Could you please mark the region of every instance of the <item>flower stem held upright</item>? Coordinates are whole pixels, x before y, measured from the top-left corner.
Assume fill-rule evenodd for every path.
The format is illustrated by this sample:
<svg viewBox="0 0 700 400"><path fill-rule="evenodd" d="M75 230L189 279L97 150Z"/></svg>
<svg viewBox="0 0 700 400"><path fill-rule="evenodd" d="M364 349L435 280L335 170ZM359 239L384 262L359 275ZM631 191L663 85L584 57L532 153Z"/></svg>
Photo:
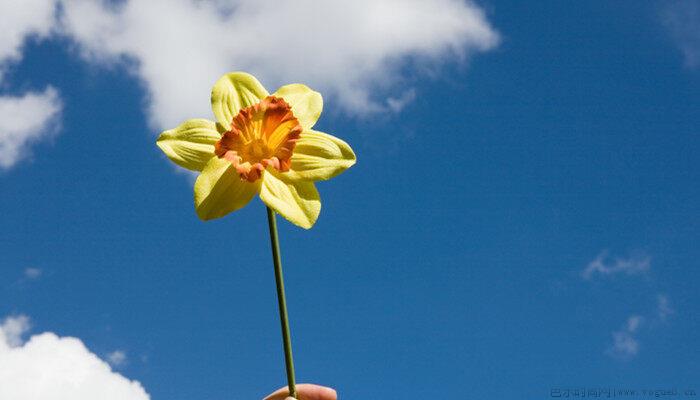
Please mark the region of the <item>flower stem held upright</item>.
<svg viewBox="0 0 700 400"><path fill-rule="evenodd" d="M276 213L299 227L309 229L315 224L321 209L321 199L314 182L333 178L355 164L356 158L352 148L340 138L312 129L319 118L323 107L322 95L303 84L284 85L271 95L254 76L243 72L231 72L224 75L215 83L211 93L211 104L215 120L191 119L172 129L162 132L156 143L175 164L200 173L194 185L194 206L199 218L206 221L222 217L243 207L257 194L266 206L272 249L289 391L292 398L297 396L292 355L290 332L285 297L276 220Z"/></svg>
<svg viewBox="0 0 700 400"><path fill-rule="evenodd" d="M296 398L297 396L295 381L295 376L291 343L291 339L286 302L280 252L278 235L275 212L270 208L266 206L272 253L274 266L278 302L283 342L285 358L286 371L290 396Z"/></svg>

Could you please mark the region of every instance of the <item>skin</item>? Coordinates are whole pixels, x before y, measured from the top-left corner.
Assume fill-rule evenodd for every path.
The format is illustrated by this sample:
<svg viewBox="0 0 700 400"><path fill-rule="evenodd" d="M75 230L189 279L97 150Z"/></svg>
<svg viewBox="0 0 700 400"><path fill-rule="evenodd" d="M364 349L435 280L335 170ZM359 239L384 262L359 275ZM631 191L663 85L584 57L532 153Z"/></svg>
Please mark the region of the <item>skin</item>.
<svg viewBox="0 0 700 400"><path fill-rule="evenodd" d="M337 400L337 395L335 390L330 388L312 384L300 384L296 386L299 398L295 399L292 397L288 397L289 392L286 386L267 396L264 400Z"/></svg>

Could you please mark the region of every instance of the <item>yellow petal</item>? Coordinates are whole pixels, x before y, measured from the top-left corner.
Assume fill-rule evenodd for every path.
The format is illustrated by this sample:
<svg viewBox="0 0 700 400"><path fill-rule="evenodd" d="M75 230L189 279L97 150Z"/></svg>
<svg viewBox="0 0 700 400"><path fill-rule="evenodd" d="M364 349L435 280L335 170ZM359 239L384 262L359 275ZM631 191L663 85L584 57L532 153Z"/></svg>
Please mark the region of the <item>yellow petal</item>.
<svg viewBox="0 0 700 400"><path fill-rule="evenodd" d="M252 183L242 180L233 166L227 160L214 157L209 161L196 181L194 189L195 204L197 215L204 221L222 217L231 212L239 209L246 205L259 190L260 186L259 181Z"/></svg>
<svg viewBox="0 0 700 400"><path fill-rule="evenodd" d="M260 196L263 202L275 211L291 222L303 228L308 229L312 227L317 219L321 208L320 196L313 183L309 181L288 181L279 173L270 168L263 174Z"/></svg>
<svg viewBox="0 0 700 400"><path fill-rule="evenodd" d="M313 130L303 131L295 147L291 160L291 167L288 173L289 179L298 180L325 180L336 176L356 163L356 157L350 146L345 142L331 135Z"/></svg>
<svg viewBox="0 0 700 400"><path fill-rule="evenodd" d="M256 104L269 95L267 91L255 77L249 74L242 72L231 72L221 77L215 84L212 90L211 99L213 113L224 132L230 129L233 118L238 114L241 109Z"/></svg>
<svg viewBox="0 0 700 400"><path fill-rule="evenodd" d="M303 128L308 129L312 128L320 116L323 106L323 100L321 94L312 90L304 84L290 84L280 87L272 96L281 97L291 106L293 114L299 121Z"/></svg>
<svg viewBox="0 0 700 400"><path fill-rule="evenodd" d="M190 170L201 171L209 160L214 156L214 144L219 140L221 136L216 129L215 123L204 119L193 119L185 122L176 128L162 132L158 138L156 143L160 148L172 161L181 166Z"/></svg>

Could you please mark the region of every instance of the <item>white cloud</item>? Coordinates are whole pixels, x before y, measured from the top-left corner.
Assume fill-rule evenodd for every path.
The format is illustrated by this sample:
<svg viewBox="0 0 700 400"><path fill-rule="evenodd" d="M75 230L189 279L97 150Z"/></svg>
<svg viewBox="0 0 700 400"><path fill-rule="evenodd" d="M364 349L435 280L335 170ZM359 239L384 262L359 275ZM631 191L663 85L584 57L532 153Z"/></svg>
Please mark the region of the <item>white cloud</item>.
<svg viewBox="0 0 700 400"><path fill-rule="evenodd" d="M23 316L6 319L0 329L0 399L34 400L146 400L150 398L139 382L130 380L117 373L113 372L108 364L89 351L78 338L61 337L49 332L33 336L26 343L22 343L21 336L28 328L28 318Z"/></svg>
<svg viewBox="0 0 700 400"><path fill-rule="evenodd" d="M6 96L0 96L0 168L8 169L30 154L30 144L47 140L58 131L60 124L59 116L62 108L62 103L56 90L52 86L41 92L31 92L18 97Z"/></svg>
<svg viewBox="0 0 700 400"><path fill-rule="evenodd" d="M671 34L676 44L684 55L686 66L691 68L700 67L700 3L696 0L678 0L665 3L666 7L662 15L662 21Z"/></svg>
<svg viewBox="0 0 700 400"><path fill-rule="evenodd" d="M127 360L127 356L125 352L121 350L115 350L115 351L108 353L106 358L107 358L108 363L114 367L124 366Z"/></svg>
<svg viewBox="0 0 700 400"><path fill-rule="evenodd" d="M648 272L650 268L650 264L651 260L649 256L640 253L631 255L629 258L615 258L614 261L609 261L607 252L601 252L593 261L592 260L580 274L585 279L590 279L596 274L604 276L610 276L622 273L628 275L634 275Z"/></svg>
<svg viewBox="0 0 700 400"><path fill-rule="evenodd" d="M7 65L20 61L24 45L30 37L44 39L58 32L74 40L83 58L103 66L124 66L141 80L148 92L149 119L156 128L167 128L193 117L210 117L209 92L212 83L222 74L231 70L247 70L257 75L271 90L284 83L303 82L323 92L348 113L361 114L383 111L398 112L419 95L412 86L415 71L437 67L449 59L465 60L475 52L486 51L498 45L499 37L488 21L482 9L473 3L461 0L357 0L353 2L302 0L291 2L248 0L166 0L113 2L90 0L25 0L20 3L0 0L0 26L4 27L0 40L0 85ZM62 103L56 89L49 87L42 92L30 92L17 96L0 96L0 169L8 169L30 154L30 146L57 133Z"/></svg>
<svg viewBox="0 0 700 400"><path fill-rule="evenodd" d="M450 59L464 59L476 52L489 50L497 45L499 38L481 9L473 3L461 0L394 0L318 1L312 0L284 1L237 0L225 1L163 0L142 1L128 0L117 5L91 0L63 0L62 31L77 42L83 57L99 64L109 66L124 62L142 81L148 90L151 122L158 128L170 127L190 117L209 117L209 93L211 85L221 74L231 70L245 70L257 75L270 90L283 83L304 82L332 97L348 112L358 114L401 109L415 94L410 86L414 75L403 72L408 63L436 67Z"/></svg>
<svg viewBox="0 0 700 400"><path fill-rule="evenodd" d="M28 279L38 279L42 274L43 273L41 269L32 267L31 267L24 269L24 276Z"/></svg>
<svg viewBox="0 0 700 400"><path fill-rule="evenodd" d="M637 355L639 351L639 342L636 337L636 333L644 320L642 316L634 315L628 318L623 328L612 333L613 342L607 353L612 356L625 359L633 357Z"/></svg>
<svg viewBox="0 0 700 400"><path fill-rule="evenodd" d="M0 96L0 169L7 169L29 155L29 145L56 133L58 125L57 118L61 109L61 103L57 90L48 86L43 92L30 92L17 96ZM0 84L3 83L7 67L21 59L23 47L29 37L34 37L40 39L48 37L54 26L56 0L25 0L20 3L9 1L0 1L0 22L3 32L0 36Z"/></svg>
<svg viewBox="0 0 700 400"><path fill-rule="evenodd" d="M0 78L2 78L2 73L4 68L8 63L18 61L22 55L21 49L25 41L28 36L33 36L37 38L44 38L48 36L53 26L55 0L22 0L21 4L14 1L4 0L0 2L0 25L2 28L2 35L0 35Z"/></svg>

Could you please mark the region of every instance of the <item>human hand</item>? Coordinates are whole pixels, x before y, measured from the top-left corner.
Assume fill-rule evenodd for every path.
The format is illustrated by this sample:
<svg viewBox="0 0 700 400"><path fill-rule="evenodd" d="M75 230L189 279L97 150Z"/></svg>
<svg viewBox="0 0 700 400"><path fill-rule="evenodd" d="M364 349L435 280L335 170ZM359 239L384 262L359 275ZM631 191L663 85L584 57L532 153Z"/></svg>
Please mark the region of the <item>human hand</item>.
<svg viewBox="0 0 700 400"><path fill-rule="evenodd" d="M337 395L335 390L330 388L312 384L300 384L296 386L298 397L297 399L288 396L289 392L286 386L267 396L264 400L337 400Z"/></svg>

